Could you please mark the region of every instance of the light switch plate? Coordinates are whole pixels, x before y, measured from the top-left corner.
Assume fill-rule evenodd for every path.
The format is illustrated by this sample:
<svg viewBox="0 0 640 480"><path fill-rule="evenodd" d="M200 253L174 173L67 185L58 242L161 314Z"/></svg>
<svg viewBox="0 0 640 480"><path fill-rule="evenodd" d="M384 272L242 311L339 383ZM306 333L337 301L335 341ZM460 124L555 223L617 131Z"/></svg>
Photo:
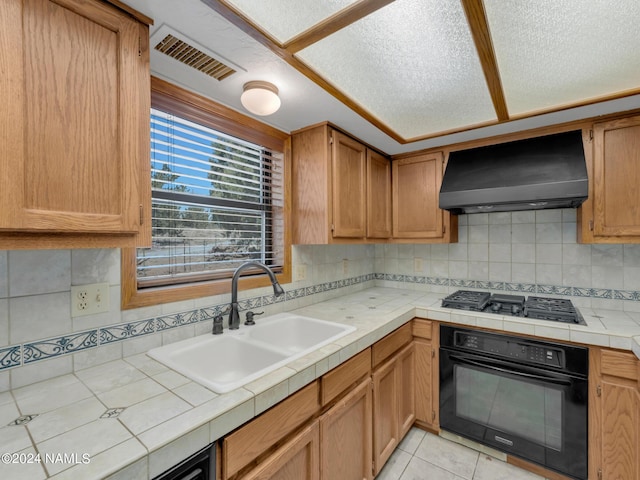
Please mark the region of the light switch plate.
<svg viewBox="0 0 640 480"><path fill-rule="evenodd" d="M75 317L100 313L109 311L109 283L98 283L71 287L71 316Z"/></svg>

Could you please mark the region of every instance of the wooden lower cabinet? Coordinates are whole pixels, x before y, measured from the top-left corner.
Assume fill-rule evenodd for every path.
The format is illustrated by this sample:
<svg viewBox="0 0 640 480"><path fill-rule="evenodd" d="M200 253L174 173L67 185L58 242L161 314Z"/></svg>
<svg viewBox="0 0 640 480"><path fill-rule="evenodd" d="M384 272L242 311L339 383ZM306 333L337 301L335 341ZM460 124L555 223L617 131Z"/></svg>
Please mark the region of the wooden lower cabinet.
<svg viewBox="0 0 640 480"><path fill-rule="evenodd" d="M222 439L219 456L221 463L219 479L224 480L250 479L255 480L299 480L311 479L334 480L368 480L378 474L396 447L418 418L419 406L425 403L416 387L423 376L417 371L424 351L425 332L437 327L436 322L423 320L418 324L410 322L391 333L369 348L364 350ZM430 386L432 362L427 365Z"/></svg>
<svg viewBox="0 0 640 480"><path fill-rule="evenodd" d="M320 417L320 478L324 480L353 480L372 479L372 386L371 379L367 378Z"/></svg>
<svg viewBox="0 0 640 480"><path fill-rule="evenodd" d="M437 355L439 344L439 328L437 323L427 320L413 319L413 330L415 349L415 372L414 383L416 403L415 407L416 421L420 426L435 432L439 431L439 377Z"/></svg>
<svg viewBox="0 0 640 480"><path fill-rule="evenodd" d="M589 463L589 478L601 480L640 480L640 360L632 353L606 349L592 348L590 352Z"/></svg>
<svg viewBox="0 0 640 480"><path fill-rule="evenodd" d="M415 422L415 396L413 379L415 374L415 353L414 344L411 343L390 359L373 373L373 419L374 431L373 446L374 474L378 474L401 440Z"/></svg>
<svg viewBox="0 0 640 480"><path fill-rule="evenodd" d="M319 461L319 426L317 420L277 450L253 470L243 477L246 480L319 480L320 476Z"/></svg>

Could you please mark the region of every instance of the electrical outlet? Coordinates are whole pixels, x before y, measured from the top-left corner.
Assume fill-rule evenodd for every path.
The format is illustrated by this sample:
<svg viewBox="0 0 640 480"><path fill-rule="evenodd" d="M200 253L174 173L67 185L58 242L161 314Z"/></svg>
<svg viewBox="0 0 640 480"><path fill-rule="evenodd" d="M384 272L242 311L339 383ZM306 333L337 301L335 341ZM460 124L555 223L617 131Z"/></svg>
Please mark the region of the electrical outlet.
<svg viewBox="0 0 640 480"><path fill-rule="evenodd" d="M423 272L423 260L424 259L418 257L414 258L414 272Z"/></svg>
<svg viewBox="0 0 640 480"><path fill-rule="evenodd" d="M343 259L342 264L342 270L344 275L347 275L348 273L348 259Z"/></svg>
<svg viewBox="0 0 640 480"><path fill-rule="evenodd" d="M296 266L296 276L295 280L297 281L301 281L306 279L307 275L307 267L305 264L301 264Z"/></svg>
<svg viewBox="0 0 640 480"><path fill-rule="evenodd" d="M71 286L71 316L75 317L105 312L109 311L109 283L94 284L77 286Z"/></svg>

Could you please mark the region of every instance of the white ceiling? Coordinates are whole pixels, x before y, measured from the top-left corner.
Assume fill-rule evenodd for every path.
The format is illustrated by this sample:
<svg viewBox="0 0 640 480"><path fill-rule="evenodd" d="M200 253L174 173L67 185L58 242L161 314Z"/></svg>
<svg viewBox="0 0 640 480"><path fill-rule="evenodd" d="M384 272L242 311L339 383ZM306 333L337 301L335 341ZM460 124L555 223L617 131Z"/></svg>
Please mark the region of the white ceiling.
<svg viewBox="0 0 640 480"><path fill-rule="evenodd" d="M152 49L151 54L151 74L208 97L248 115L239 102L244 83L254 80L266 80L278 86L283 107L272 116L256 118L287 132L327 120L390 155L640 107L640 94L510 121L486 127L465 130L471 126L497 120L469 32L458 2L399 0L300 51L297 56L346 95L344 104L271 50L234 25L199 0L123 0L127 4L155 20L151 27L152 47L169 31L238 71L220 82ZM576 11L571 8L582 0L540 0L543 11L526 9L532 2L509 0L483 0L510 118L588 101L623 91L637 93L640 83L640 35L630 44L623 32L640 22L640 8L629 9L627 1L596 1ZM356 0L294 0L295 8L284 8L289 0L230 0L252 14L252 22L278 42L283 42ZM445 56L437 56L445 47L439 46L435 52L426 52L425 45L435 42L434 33L447 40ZM447 22L427 28L426 18L435 18L436 14ZM368 112L382 130L356 112ZM437 135L450 130L464 130L458 133ZM382 35L395 27L395 35ZM357 38L369 38L355 46ZM427 140L411 139L435 135ZM416 9L410 16L405 9Z"/></svg>

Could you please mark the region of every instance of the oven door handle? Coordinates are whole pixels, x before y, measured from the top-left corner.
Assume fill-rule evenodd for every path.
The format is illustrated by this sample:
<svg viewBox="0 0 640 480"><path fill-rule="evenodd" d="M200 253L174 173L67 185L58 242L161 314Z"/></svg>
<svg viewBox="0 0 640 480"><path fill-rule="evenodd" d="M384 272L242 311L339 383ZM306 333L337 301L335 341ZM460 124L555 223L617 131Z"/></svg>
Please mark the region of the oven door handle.
<svg viewBox="0 0 640 480"><path fill-rule="evenodd" d="M519 370L512 370L507 368L503 368L493 365L478 361L472 360L466 357L453 354L449 354L450 358L459 362L468 364L491 370L513 375L555 384L566 386L571 386L571 380L563 379L551 376L539 375L523 372Z"/></svg>

